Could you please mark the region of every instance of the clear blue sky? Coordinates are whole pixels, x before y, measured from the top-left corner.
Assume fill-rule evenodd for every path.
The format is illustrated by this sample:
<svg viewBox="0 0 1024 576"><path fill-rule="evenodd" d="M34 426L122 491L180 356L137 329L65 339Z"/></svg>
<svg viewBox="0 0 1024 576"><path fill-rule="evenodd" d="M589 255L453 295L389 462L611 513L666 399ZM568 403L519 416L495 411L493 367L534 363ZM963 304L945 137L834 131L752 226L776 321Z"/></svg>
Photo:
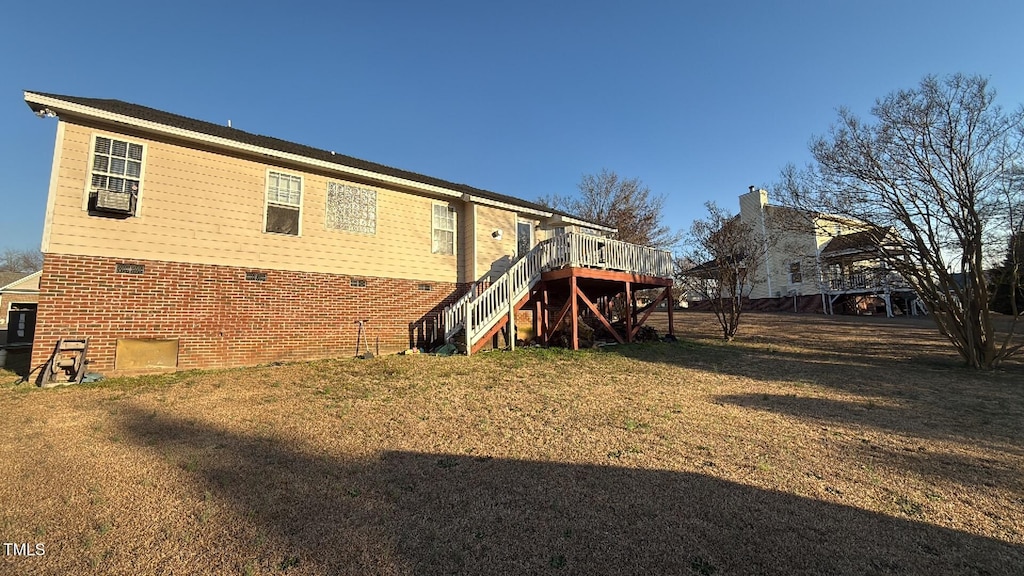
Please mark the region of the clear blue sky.
<svg viewBox="0 0 1024 576"><path fill-rule="evenodd" d="M736 197L750 185L772 184L786 162L806 163L809 137L826 131L840 105L865 114L877 96L916 84L924 74L972 73L988 76L1006 108L1024 102L1024 69L1020 36L1024 3L931 1L533 2L434 1L238 2L8 2L0 13L0 211L0 248L36 248L40 242L56 121L36 119L22 100L22 89L128 101L265 134L531 200L542 194L573 192L581 175L606 168L640 180L667 199L666 223L684 229L711 199L736 211Z"/></svg>

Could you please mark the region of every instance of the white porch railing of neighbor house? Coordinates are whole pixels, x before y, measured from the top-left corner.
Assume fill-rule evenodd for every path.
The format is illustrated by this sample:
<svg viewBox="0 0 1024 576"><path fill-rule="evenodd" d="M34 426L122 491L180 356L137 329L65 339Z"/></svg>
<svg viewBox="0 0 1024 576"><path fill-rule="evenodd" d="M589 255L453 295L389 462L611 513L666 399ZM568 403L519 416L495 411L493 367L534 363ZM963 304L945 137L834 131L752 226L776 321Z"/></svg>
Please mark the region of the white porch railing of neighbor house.
<svg viewBox="0 0 1024 576"><path fill-rule="evenodd" d="M663 278L672 276L673 262L669 252L586 234L568 233L540 242L511 266L502 276L481 289L477 283L467 294L443 310L441 320L446 340L452 338L460 330L465 330L467 347L471 347L505 316L514 314L514 306L524 298L540 279L542 273L568 266L594 268L628 272L640 275Z"/></svg>
<svg viewBox="0 0 1024 576"><path fill-rule="evenodd" d="M885 292L909 287L905 280L898 274L890 270L884 269L865 269L845 274L826 274L824 282L827 289L832 292L865 291Z"/></svg>

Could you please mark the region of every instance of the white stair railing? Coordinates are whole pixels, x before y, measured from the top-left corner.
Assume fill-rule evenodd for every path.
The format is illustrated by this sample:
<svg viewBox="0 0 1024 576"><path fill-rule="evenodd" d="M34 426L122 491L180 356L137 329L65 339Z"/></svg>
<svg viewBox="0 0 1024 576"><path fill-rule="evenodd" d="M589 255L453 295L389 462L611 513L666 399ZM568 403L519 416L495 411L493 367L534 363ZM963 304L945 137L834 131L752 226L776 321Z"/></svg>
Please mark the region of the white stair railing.
<svg viewBox="0 0 1024 576"><path fill-rule="evenodd" d="M441 322L444 333L443 335L446 342L454 336L463 327L465 307L466 302L479 296L491 283L484 281L477 281L472 284L469 290L453 303L444 308L441 314Z"/></svg>
<svg viewBox="0 0 1024 576"><path fill-rule="evenodd" d="M502 276L483 291L480 295L465 302L463 315L466 334L467 349L471 348L479 339L505 316L514 314L514 307L539 280L543 271L559 267L567 263L567 250L565 246L568 242L567 235L544 240L536 245L525 255L513 264Z"/></svg>

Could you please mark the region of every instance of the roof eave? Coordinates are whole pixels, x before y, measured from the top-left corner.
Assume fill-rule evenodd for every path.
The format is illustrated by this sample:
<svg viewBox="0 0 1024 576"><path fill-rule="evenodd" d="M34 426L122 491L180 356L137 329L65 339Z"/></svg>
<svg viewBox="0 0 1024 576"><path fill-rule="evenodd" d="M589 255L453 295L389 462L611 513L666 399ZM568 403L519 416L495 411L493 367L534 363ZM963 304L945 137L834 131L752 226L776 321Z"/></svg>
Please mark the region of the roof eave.
<svg viewBox="0 0 1024 576"><path fill-rule="evenodd" d="M228 150L264 156L322 170L419 191L428 194L498 207L546 219L563 216L551 211L539 210L531 205L512 204L478 195L414 180L317 159L225 138L116 113L26 90L24 94L24 99L33 112L47 111L49 116L74 116L103 121L125 126L148 132L176 138ZM580 219L565 216L568 222L591 227L614 233L616 229Z"/></svg>
<svg viewBox="0 0 1024 576"><path fill-rule="evenodd" d="M226 138L211 135L106 111L81 104L65 101L25 90L25 100L34 111L49 110L59 116L66 114L110 122L149 132L213 146L224 149L261 155L289 162L329 171L420 190L445 197L462 198L462 192L335 163L326 162L304 156L240 142Z"/></svg>
<svg viewBox="0 0 1024 576"><path fill-rule="evenodd" d="M553 224L562 224L582 226L588 227L610 233L614 233L617 232L617 228L611 227L562 214L556 214L552 219Z"/></svg>

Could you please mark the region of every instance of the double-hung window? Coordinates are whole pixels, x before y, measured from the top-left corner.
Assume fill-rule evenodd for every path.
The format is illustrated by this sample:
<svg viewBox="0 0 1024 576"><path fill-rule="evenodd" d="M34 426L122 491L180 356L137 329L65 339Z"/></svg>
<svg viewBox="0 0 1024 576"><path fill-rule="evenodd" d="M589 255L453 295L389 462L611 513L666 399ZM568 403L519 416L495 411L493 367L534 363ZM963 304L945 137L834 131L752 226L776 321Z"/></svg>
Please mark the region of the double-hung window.
<svg viewBox="0 0 1024 576"><path fill-rule="evenodd" d="M127 215L134 215L142 183L143 145L104 136L95 136L90 174L89 209L97 212Z"/></svg>
<svg viewBox="0 0 1024 576"><path fill-rule="evenodd" d="M299 236L301 229L301 206L303 181L301 177L268 170L267 179L265 232Z"/></svg>
<svg viewBox="0 0 1024 576"><path fill-rule="evenodd" d="M436 254L451 255L455 255L455 243L457 214L455 209L445 204L434 204L432 215L432 253Z"/></svg>
<svg viewBox="0 0 1024 576"><path fill-rule="evenodd" d="M802 279L801 262L790 262L789 265L789 284L798 284L802 283Z"/></svg>

